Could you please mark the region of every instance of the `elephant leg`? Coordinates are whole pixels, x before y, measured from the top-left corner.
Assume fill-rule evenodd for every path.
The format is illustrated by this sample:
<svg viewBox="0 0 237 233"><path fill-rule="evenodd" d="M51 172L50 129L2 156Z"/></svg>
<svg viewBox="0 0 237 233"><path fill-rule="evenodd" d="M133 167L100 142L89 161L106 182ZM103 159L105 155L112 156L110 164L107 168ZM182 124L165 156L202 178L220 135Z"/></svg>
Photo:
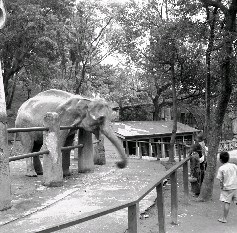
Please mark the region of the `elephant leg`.
<svg viewBox="0 0 237 233"><path fill-rule="evenodd" d="M71 150L67 150L62 152L62 162L63 174L64 178L66 176L70 176L71 174L69 170L70 164L70 154ZM67 137L65 142L64 147L71 146L73 145L74 138L75 134L72 134Z"/></svg>
<svg viewBox="0 0 237 233"><path fill-rule="evenodd" d="M38 175L43 175L43 170L42 165L40 159L40 157L38 156L34 157L33 158L33 163L35 171L37 174ZM34 152L36 152L40 151L41 147L42 147L42 143L40 143L34 142L33 151Z"/></svg>
<svg viewBox="0 0 237 233"><path fill-rule="evenodd" d="M29 134L27 133L22 133L18 136L20 136L20 138L23 150L23 154L27 154L32 152L33 146L33 142ZM26 163L26 176L32 177L36 177L37 175L34 168L33 159L32 157L25 159Z"/></svg>
<svg viewBox="0 0 237 233"><path fill-rule="evenodd" d="M26 165L27 169L26 176L31 177L37 177L37 173L35 171L33 162L33 158L32 157L30 158L26 158ZM29 153L31 152L26 152Z"/></svg>

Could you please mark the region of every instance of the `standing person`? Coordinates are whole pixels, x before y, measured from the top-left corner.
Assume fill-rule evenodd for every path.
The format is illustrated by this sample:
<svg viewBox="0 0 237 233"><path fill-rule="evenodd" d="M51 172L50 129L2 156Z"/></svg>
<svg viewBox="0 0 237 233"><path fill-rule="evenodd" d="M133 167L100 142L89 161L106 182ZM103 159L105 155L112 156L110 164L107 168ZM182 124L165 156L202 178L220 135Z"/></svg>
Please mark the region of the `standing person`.
<svg viewBox="0 0 237 233"><path fill-rule="evenodd" d="M219 218L218 221L222 223L226 223L227 221L227 217L228 215L231 202L237 201L237 167L234 163L229 163L229 153L227 152L222 152L220 153L220 157L219 159L222 164L219 168L217 173L217 177L215 178L219 179L220 183L221 192L220 195L220 200L223 204L223 217Z"/></svg>
<svg viewBox="0 0 237 233"><path fill-rule="evenodd" d="M201 185L201 174L200 163L200 159L202 156L201 148L200 144L193 144L190 149L190 153L189 151L191 157L190 160L190 175L189 180L191 184L191 190L194 194L195 197L198 197L200 193Z"/></svg>
<svg viewBox="0 0 237 233"><path fill-rule="evenodd" d="M201 159L200 157L200 161L201 177L201 183L202 183L204 178L206 167L207 166L206 159L208 151L208 147L207 149L205 142L204 141L203 134L201 133L197 135L197 143L201 145L202 155Z"/></svg>

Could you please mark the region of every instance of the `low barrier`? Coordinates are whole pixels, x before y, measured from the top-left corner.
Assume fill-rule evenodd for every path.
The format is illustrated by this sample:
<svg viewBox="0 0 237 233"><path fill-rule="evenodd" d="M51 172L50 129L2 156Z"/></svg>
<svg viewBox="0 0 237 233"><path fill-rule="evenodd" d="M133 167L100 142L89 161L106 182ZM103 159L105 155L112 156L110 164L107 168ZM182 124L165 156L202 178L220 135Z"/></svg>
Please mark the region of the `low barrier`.
<svg viewBox="0 0 237 233"><path fill-rule="evenodd" d="M59 119L57 113L52 112L46 114L44 118L44 127L18 128L12 128L6 129L8 133L26 132L37 131L44 131L43 136L43 143L42 150L38 152L29 153L21 155L13 156L9 158L9 162L27 158L35 157L44 154L43 161L43 184L47 186L60 186L63 184L63 180L62 161L65 163L64 156L66 156L70 158L70 150L78 148L78 171L82 172L87 171L93 169L94 164L93 157L93 150L92 137L91 133L87 132L82 129L79 130L80 136L83 143L78 145L73 146L69 146L60 148L59 143L59 136L60 130L76 130L80 127L64 126L59 126ZM67 154L62 157L62 152ZM65 165L69 167L69 164Z"/></svg>
<svg viewBox="0 0 237 233"><path fill-rule="evenodd" d="M236 149L237 149L237 140L235 139L231 140L221 141L219 145L218 152L225 151L230 151Z"/></svg>
<svg viewBox="0 0 237 233"><path fill-rule="evenodd" d="M154 189L156 189L157 197L156 201L158 210L159 233L166 233L165 211L163 187L163 180L169 177L171 184L171 218L173 224L177 224L178 210L177 180L177 170L182 167L183 171L184 198L184 202L188 204L188 197L189 193L188 184L188 165L189 157L186 159L186 149L185 145L179 145L178 147L180 152L179 155L179 162L165 173L163 176L140 192L137 198L108 208L104 208L84 215L75 217L69 221L61 222L46 229L40 229L36 232L52 232L73 226L80 223L91 220L128 207L128 233L137 233L139 230L139 202ZM46 146L58 141L59 130L75 129L75 127L59 126L58 117L56 113L48 113L45 119L46 127L21 128L7 129L8 133L36 131L45 131L44 136L44 144L47 149L42 151L11 157L10 156L9 161L13 161L36 156L43 154L47 154L47 167L44 168L44 173L46 176L44 179L44 184L50 186L57 185L62 183L62 172L57 176L55 176L55 169L62 169L62 165L55 160L55 151L52 150L52 146ZM57 142L53 149L56 149L56 157L60 155L61 151L74 149L75 148L81 148L81 152L79 158L84 159L82 158L88 155L82 153L83 149L86 145L87 149L85 150L88 154L88 147L92 148L91 134L83 130L80 132L80 136L84 136L83 145L72 146L64 148L58 148ZM181 157L183 153L183 160ZM51 175L53 171L54 175Z"/></svg>
<svg viewBox="0 0 237 233"><path fill-rule="evenodd" d="M165 211L164 196L163 180L170 177L171 189L171 218L172 224L177 224L178 218L178 208L177 175L177 170L182 167L183 169L183 177L184 197L184 201L187 205L188 201L189 192L188 183L188 162L190 158L184 155L184 159L183 159L170 169L166 171L164 175L156 181L138 193L138 197L132 200L106 208L90 212L80 216L76 216L69 221L65 221L59 222L57 224L47 228L38 229L37 232L43 233L47 233L56 231L64 229L87 221L109 214L128 207L128 233L139 233L139 202L154 189L156 189L157 197L156 202L158 210L158 227L159 233L165 233L166 231Z"/></svg>

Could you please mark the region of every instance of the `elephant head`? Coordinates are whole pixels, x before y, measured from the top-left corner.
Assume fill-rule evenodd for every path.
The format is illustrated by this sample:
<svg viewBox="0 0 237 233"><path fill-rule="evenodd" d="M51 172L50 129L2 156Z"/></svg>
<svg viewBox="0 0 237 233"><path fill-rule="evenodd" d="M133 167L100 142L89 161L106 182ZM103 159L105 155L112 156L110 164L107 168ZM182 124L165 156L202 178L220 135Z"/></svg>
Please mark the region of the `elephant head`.
<svg viewBox="0 0 237 233"><path fill-rule="evenodd" d="M87 131L94 133L97 138L98 139L100 132L104 134L111 142L116 148L118 151L120 155L122 160L116 164L120 168L124 168L127 164L127 157L120 141L116 135L115 134L110 124L111 123L110 119L112 112L112 111L108 104L105 100L101 99L95 99L97 100L92 100L88 105L86 110L86 114L84 118L82 120L79 125L81 127Z"/></svg>

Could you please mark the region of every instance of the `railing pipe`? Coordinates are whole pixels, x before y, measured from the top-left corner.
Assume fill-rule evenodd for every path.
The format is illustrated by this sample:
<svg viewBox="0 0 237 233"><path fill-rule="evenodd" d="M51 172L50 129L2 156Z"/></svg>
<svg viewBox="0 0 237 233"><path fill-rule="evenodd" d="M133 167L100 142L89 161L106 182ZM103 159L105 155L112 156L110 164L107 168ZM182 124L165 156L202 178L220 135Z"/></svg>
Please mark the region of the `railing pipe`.
<svg viewBox="0 0 237 233"><path fill-rule="evenodd" d="M49 152L49 150L45 150L43 151L35 152L21 155L9 157L9 162L18 160L27 158L31 157L40 156L38 155L48 154Z"/></svg>
<svg viewBox="0 0 237 233"><path fill-rule="evenodd" d="M48 154L49 152L49 150L45 150L43 151L35 152L21 155L9 157L9 162L18 160L27 158L31 157L40 156L38 155ZM83 144L79 144L79 145L64 147L61 148L61 151L71 150L72 149L79 148L83 147Z"/></svg>
<svg viewBox="0 0 237 233"><path fill-rule="evenodd" d="M9 133L26 132L37 131L47 131L50 129L47 127L31 127L29 128L8 128L7 131ZM60 126L60 130L75 129L75 130L80 128L81 127L71 126Z"/></svg>

